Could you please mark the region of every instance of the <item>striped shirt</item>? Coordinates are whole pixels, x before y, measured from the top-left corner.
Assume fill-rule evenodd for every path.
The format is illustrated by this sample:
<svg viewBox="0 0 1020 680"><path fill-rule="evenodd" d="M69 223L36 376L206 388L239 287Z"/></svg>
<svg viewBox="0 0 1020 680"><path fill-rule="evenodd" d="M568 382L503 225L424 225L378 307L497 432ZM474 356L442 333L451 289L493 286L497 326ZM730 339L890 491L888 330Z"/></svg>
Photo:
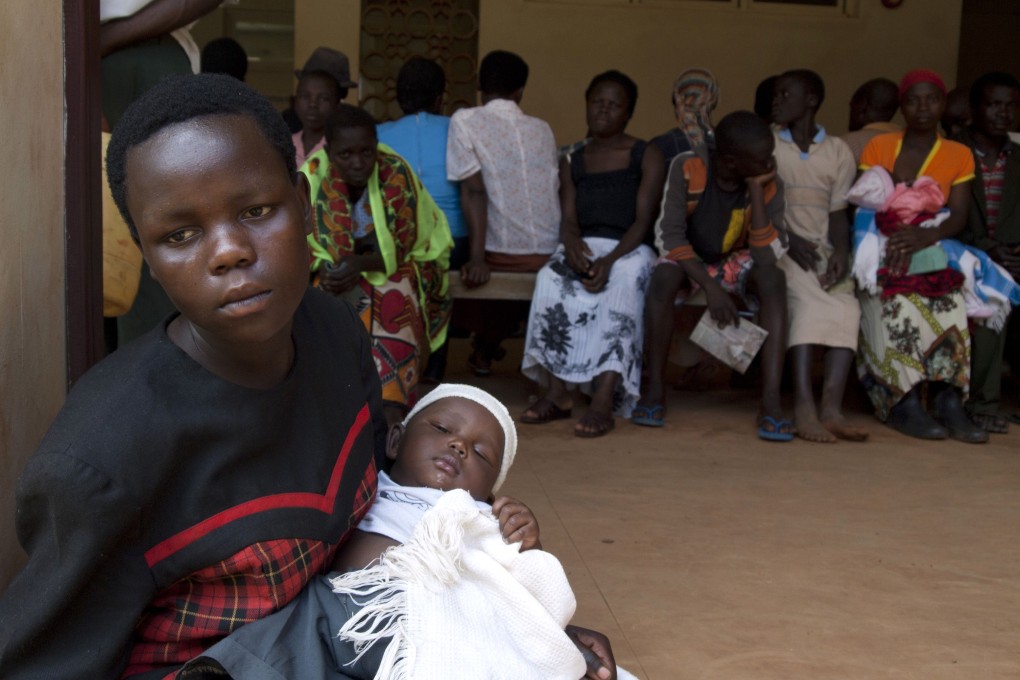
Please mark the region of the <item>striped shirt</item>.
<svg viewBox="0 0 1020 680"><path fill-rule="evenodd" d="M988 237L993 237L998 222L999 212L1005 180L1005 168L1009 150L1008 146L998 153L993 162L989 163L993 159L975 147L974 152L980 164L982 183L985 195Z"/></svg>

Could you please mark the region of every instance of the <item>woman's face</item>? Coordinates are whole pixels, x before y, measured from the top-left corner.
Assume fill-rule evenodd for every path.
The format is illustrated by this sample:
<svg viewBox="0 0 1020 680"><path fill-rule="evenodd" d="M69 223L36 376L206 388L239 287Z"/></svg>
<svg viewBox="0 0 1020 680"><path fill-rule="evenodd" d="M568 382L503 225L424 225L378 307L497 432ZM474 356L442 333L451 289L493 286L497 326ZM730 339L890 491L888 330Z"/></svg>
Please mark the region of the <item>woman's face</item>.
<svg viewBox="0 0 1020 680"><path fill-rule="evenodd" d="M901 103L901 110L908 129L917 132L926 132L937 131L939 123L945 109L945 98L940 89L930 83L919 83L910 87L905 93Z"/></svg>
<svg viewBox="0 0 1020 680"><path fill-rule="evenodd" d="M603 82L596 85L587 99L587 122L590 133L596 137L607 137L622 133L625 129L630 117L629 110L630 102L627 94L623 87L614 82Z"/></svg>
<svg viewBox="0 0 1020 680"><path fill-rule="evenodd" d="M334 165L341 178L351 187L362 188L366 186L375 166L377 153L377 138L374 130L362 127L339 129L328 143L328 152L330 160Z"/></svg>

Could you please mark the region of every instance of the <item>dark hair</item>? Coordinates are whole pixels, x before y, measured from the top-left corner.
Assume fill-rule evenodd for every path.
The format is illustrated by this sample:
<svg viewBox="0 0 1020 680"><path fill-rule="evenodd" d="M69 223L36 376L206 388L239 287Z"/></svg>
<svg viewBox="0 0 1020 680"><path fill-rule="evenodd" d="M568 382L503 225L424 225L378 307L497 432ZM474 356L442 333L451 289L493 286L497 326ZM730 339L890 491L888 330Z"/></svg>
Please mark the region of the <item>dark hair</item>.
<svg viewBox="0 0 1020 680"><path fill-rule="evenodd" d="M529 68L526 62L518 55L508 51L496 50L487 54L482 60L479 71L479 89L483 92L503 96L510 95L526 85L529 73Z"/></svg>
<svg viewBox="0 0 1020 680"><path fill-rule="evenodd" d="M775 89L775 85L778 75L772 75L761 81L756 88L754 103L754 113L763 120L771 122L771 117L772 105Z"/></svg>
<svg viewBox="0 0 1020 680"><path fill-rule="evenodd" d="M222 37L209 42L201 51L201 73L220 73L232 76L240 81L244 81L248 67L248 57L242 46L234 39L227 37Z"/></svg>
<svg viewBox="0 0 1020 680"><path fill-rule="evenodd" d="M402 66L398 74L396 88L396 95L397 101L403 113L407 115L430 109L436 101L444 93L446 81L443 69L436 61L422 57L413 57Z"/></svg>
<svg viewBox="0 0 1020 680"><path fill-rule="evenodd" d="M854 93L851 100L863 103L877 114L880 120L887 121L891 120L899 108L899 87L895 82L887 78L879 77L870 80L862 84Z"/></svg>
<svg viewBox="0 0 1020 680"><path fill-rule="evenodd" d="M807 69L794 69L785 72L778 77L783 78L790 78L798 81L804 88L807 94L816 96L818 100L817 108L820 108L825 98L825 88L823 79L814 71Z"/></svg>
<svg viewBox="0 0 1020 680"><path fill-rule="evenodd" d="M303 80L309 77L316 77L324 79L331 83L334 87L337 95L337 101L339 102L345 99L348 94L348 88L342 87L336 77L332 74L326 71L320 70L308 70L300 72L298 87Z"/></svg>
<svg viewBox="0 0 1020 680"><path fill-rule="evenodd" d="M340 104L328 120L325 129L325 137L328 145L334 140L338 132L345 129L360 128L370 130L373 135L377 135L376 129L377 121L367 110L348 104Z"/></svg>
<svg viewBox="0 0 1020 680"><path fill-rule="evenodd" d="M295 150L290 132L279 113L266 98L235 78L222 74L170 75L145 93L128 107L114 129L107 151L107 174L112 195L133 237L137 239L137 230L126 205L126 156L130 149L144 143L165 128L201 117L239 115L253 119L268 142L279 153L292 183L297 181Z"/></svg>
<svg viewBox="0 0 1020 680"><path fill-rule="evenodd" d="M768 123L751 111L735 111L725 116L715 128L716 149L720 155L727 154L738 156L744 155L750 146L763 140L772 140L773 134Z"/></svg>
<svg viewBox="0 0 1020 680"><path fill-rule="evenodd" d="M971 106L975 109L979 107L983 102L985 92L986 88L998 86L1007 87L1020 90L1020 82L1013 76L1007 73L998 71L992 71L981 76L971 85L969 96Z"/></svg>
<svg viewBox="0 0 1020 680"><path fill-rule="evenodd" d="M595 76L590 83L585 91L585 99L587 100L598 84L609 82L620 85L628 96L629 103L628 110L628 117L632 116L634 112L638 95L638 88L634 81L629 77L621 72L616 70L610 70Z"/></svg>

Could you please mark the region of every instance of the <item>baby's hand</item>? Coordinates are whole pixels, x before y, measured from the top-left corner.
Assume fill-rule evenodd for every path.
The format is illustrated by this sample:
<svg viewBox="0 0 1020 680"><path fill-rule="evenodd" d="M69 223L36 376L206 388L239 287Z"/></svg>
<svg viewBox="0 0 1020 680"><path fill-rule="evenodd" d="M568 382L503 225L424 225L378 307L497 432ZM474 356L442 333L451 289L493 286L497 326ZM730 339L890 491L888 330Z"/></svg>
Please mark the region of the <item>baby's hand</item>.
<svg viewBox="0 0 1020 680"><path fill-rule="evenodd" d="M493 514L498 520L501 533L507 543L521 542L521 551L533 549L542 549L539 540L539 528L537 520L527 506L513 498L504 496L496 499L492 509Z"/></svg>

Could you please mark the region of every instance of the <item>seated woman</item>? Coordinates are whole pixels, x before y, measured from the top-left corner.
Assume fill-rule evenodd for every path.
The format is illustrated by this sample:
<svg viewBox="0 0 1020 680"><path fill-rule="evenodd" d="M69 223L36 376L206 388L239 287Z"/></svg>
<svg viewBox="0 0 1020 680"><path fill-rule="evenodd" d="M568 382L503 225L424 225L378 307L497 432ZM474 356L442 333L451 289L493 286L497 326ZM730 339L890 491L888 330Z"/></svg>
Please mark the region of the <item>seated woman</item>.
<svg viewBox="0 0 1020 680"><path fill-rule="evenodd" d="M561 244L538 275L529 319L523 364L524 375L548 387L547 395L522 414L522 423L543 423L570 416L573 404L570 388L576 385L593 397L589 408L574 427L576 436L593 437L604 435L614 427L613 411L627 418L639 395L643 336L642 312L655 253L650 244L650 230L664 182L664 162L660 150L624 133L637 100L637 87L631 79L614 70L596 76L586 90L587 121L592 141L561 164Z"/></svg>
<svg viewBox="0 0 1020 680"><path fill-rule="evenodd" d="M362 108L341 104L326 127L326 147L309 158L301 170L310 178L314 227L309 239L314 258L313 269L319 287L353 303L372 339L373 353L383 389L384 406L389 424L401 421L414 399L420 370L430 353L444 343L450 308L447 275L452 239L446 219L404 160L387 147L377 142L375 120Z"/></svg>
<svg viewBox="0 0 1020 680"><path fill-rule="evenodd" d="M924 228L903 224L894 225L887 240L882 265L888 276L879 282L884 289L896 285L896 292L861 293L861 332L858 371L880 419L906 435L926 439L952 438L973 443L987 442L988 434L969 421L962 404L969 387L970 344L964 299L958 282L947 272L944 259L935 271L921 266L915 254L963 230L969 207L969 185L974 177L974 161L968 147L939 137L938 125L945 106L946 90L941 78L931 71L917 70L906 74L900 85L900 105L906 124L904 131L879 135L869 142L861 155L861 170L880 165L892 175L893 181L911 183L923 175L935 179L947 201L949 216L936 227ZM920 391L930 384L936 421L922 408Z"/></svg>

